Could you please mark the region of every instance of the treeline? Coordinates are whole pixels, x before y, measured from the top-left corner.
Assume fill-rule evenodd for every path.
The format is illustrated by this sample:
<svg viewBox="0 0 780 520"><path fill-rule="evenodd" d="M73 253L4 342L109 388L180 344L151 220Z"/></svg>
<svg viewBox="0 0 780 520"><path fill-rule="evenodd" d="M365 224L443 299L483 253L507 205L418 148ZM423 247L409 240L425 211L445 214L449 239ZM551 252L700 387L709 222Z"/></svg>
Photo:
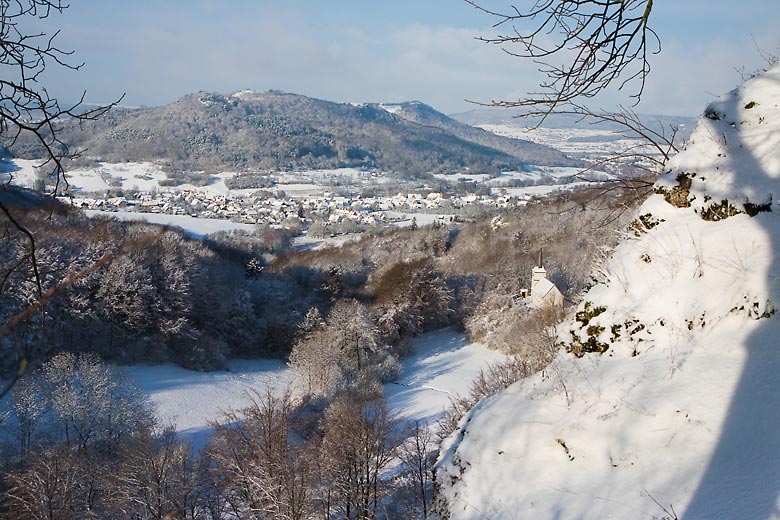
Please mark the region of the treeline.
<svg viewBox="0 0 780 520"><path fill-rule="evenodd" d="M60 354L18 382L5 404L0 441L2 464L0 471L0 517L17 520L48 519L162 519L219 520L224 518L289 520L315 518L332 519L425 518L430 500L434 443L428 430L420 424L404 429L387 411L380 396L361 393L341 393L325 405L256 393L249 408L229 413L213 424L214 433L205 449L197 451L176 437L172 427L155 424L149 404L116 369L105 366L93 355ZM392 463L393 477L386 477Z"/></svg>
<svg viewBox="0 0 780 520"><path fill-rule="evenodd" d="M289 351L291 339L269 340L281 330L292 330L308 309L327 296L317 291L317 275L304 273L284 277L272 274L258 276L263 266L250 252L188 238L173 229L158 236L158 226L86 218L74 210L50 212L44 208L14 211L15 221L35 237L35 265L31 260L28 235L6 221L0 256L3 278L0 287L0 322L4 323L37 300L39 296L67 278L96 264L106 254L120 253L113 262L82 277L60 292L41 312L32 314L22 325L0 338L2 369L6 374L17 369L20 353L32 352L27 363L60 351L95 353L108 360L124 363L173 361L195 370L221 369L227 356L279 356ZM253 251L259 256L266 248L255 244Z"/></svg>

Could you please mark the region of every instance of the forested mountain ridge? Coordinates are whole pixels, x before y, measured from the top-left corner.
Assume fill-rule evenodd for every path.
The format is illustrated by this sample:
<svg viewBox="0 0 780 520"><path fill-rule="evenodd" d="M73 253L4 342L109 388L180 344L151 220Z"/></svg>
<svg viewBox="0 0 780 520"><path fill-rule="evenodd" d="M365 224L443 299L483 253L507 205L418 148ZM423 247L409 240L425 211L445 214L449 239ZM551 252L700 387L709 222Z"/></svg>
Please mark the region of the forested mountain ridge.
<svg viewBox="0 0 780 520"><path fill-rule="evenodd" d="M502 170L521 170L526 164L567 165L573 162L564 155L549 147L519 140L499 137L454 121L422 104L408 103L396 115L376 104L357 105L331 102L298 95L272 91L261 93L243 91L228 95L201 92L185 96L168 105L134 110L112 110L99 120L76 123L64 121L60 136L72 149L86 149L84 156L110 162L133 161L158 161L172 171L236 171L310 169L349 167L373 167L407 176L465 171L496 173ZM19 141L10 150L17 157L36 158L42 153L33 142Z"/></svg>

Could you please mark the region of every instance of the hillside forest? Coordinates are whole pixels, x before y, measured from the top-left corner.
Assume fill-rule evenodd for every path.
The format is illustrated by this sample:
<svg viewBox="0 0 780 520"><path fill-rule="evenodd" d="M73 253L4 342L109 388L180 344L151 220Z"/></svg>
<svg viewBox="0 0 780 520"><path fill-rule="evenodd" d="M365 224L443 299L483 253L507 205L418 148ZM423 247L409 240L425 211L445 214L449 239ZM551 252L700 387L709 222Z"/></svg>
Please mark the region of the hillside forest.
<svg viewBox="0 0 780 520"><path fill-rule="evenodd" d="M35 233L40 289L32 272L16 269L0 285L2 321L28 306L38 293L59 285L66 276L86 270L108 251L125 251L106 267L79 278L2 341L4 372L11 375L19 363L18 352L32 352L29 369L12 390L10 408L5 412L3 513L9 518L37 518L45 508L98 517L160 518L174 510L188 509L188 518L220 518L228 511L237 518L254 518L256 510L275 511L269 518L304 518L313 512L351 515L359 507L371 518L379 507L401 508L388 516L422 517L429 501L434 429L420 425L402 432L382 404L381 383L394 380L416 334L445 326L456 326L470 337L513 355L510 362L484 373L437 427L441 438L453 430L462 414L481 398L546 365L553 352L544 338L544 320L511 298L529 285L530 271L542 250L550 277L566 294L576 294L591 283L591 266L627 231L635 197L601 194L599 205L588 204L594 194L575 192L508 210L488 212L472 222L383 230L337 247L314 250L293 249L290 230L263 228L261 238L227 231L201 241L150 225L84 217L79 210L51 205L46 198L14 209L21 225ZM288 397L257 393L250 408L230 413L214 425L215 433L206 449L199 453L177 438L170 425L156 424L151 406L115 365L172 361L193 370L221 370L227 358L282 357L296 374ZM2 263L12 262L26 246L25 235L9 227ZM392 463L404 466L396 479L379 478ZM367 464L356 475L355 458Z"/></svg>

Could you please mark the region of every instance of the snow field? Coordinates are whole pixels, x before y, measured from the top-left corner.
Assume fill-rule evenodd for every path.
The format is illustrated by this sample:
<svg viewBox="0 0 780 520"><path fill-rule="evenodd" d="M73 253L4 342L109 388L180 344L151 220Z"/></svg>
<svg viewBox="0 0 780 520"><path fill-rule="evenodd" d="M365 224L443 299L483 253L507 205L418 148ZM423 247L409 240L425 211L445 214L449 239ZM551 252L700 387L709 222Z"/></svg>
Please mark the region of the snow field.
<svg viewBox="0 0 780 520"><path fill-rule="evenodd" d="M396 382L386 384L384 389L389 408L404 422L413 424L415 421L426 422L432 425L443 416L451 397L466 393L470 384L484 367L506 360L505 354L491 350L480 344L470 342L461 334L452 329L445 329L421 335L413 340L414 354L402 361L403 368Z"/></svg>
<svg viewBox="0 0 780 520"><path fill-rule="evenodd" d="M208 422L220 419L226 411L238 409L250 405L252 390L262 394L269 388L277 395L282 395L291 382L292 376L286 364L280 360L232 360L228 362L229 371L215 372L194 372L172 364L145 366L140 365L123 368L127 374L149 398L155 408L157 417L162 425L174 425L181 436L193 443L196 448L205 445L212 430Z"/></svg>
<svg viewBox="0 0 780 520"><path fill-rule="evenodd" d="M279 396L286 390L292 380L292 374L288 366L280 360L231 360L227 372L195 372L173 365L135 366L125 368L125 372L134 380L155 406L158 419L163 424L174 424L181 436L189 440L197 447L204 446L211 432L210 422L221 418L226 411L242 409L251 403L250 392L255 391L262 395L268 387ZM441 417L449 402L449 397L466 391L470 383L486 365L503 360L505 356L476 343L471 343L453 329L445 329L420 336L413 341L415 353L403 361L403 368L397 382L385 385L385 392L390 410L404 423L412 424L416 421L427 422L432 425Z"/></svg>
<svg viewBox="0 0 780 520"><path fill-rule="evenodd" d="M86 215L93 217L98 216L128 221L144 221L148 223L178 227L191 236L201 238L209 234L221 231L241 230L248 232L254 232L256 225L239 223L223 219L201 218L184 215L173 215L158 213L141 213L125 211L117 211L113 212L98 210L84 210Z"/></svg>
<svg viewBox="0 0 780 520"><path fill-rule="evenodd" d="M39 164L40 161L25 160L19 159L15 159L11 161L3 161L0 173L0 183L6 183L10 181L15 185L32 188L36 179L35 167Z"/></svg>

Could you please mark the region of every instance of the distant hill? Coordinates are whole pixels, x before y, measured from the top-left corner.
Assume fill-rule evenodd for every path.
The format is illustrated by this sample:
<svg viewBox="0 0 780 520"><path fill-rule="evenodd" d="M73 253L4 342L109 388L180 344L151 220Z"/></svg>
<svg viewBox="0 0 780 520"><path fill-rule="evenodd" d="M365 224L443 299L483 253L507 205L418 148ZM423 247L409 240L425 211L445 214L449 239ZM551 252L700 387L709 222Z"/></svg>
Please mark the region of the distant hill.
<svg viewBox="0 0 780 520"><path fill-rule="evenodd" d="M563 166L573 166L579 163L562 155L561 152L552 147L539 144L526 140L501 136L448 116L421 102L416 101L394 104L379 105L392 112L396 115L420 125L443 130L461 139L501 151L515 157L526 158L526 162L540 165Z"/></svg>
<svg viewBox="0 0 780 520"><path fill-rule="evenodd" d="M394 109L376 104L357 105L332 102L275 91L260 93L244 91L228 95L201 92L185 96L165 106L132 110L120 109L111 111L97 121L78 124L66 120L60 134L69 147L87 150L86 156L109 162L134 161L156 161L172 172L252 171L352 167L374 167L406 176L463 171L486 172L521 169L527 164L567 165L573 162L558 150L524 141L499 137L453 120L422 103L404 103ZM43 152L32 142L19 141L10 151L17 157L35 159Z"/></svg>
<svg viewBox="0 0 780 520"><path fill-rule="evenodd" d="M535 122L530 119L521 119L516 116L522 112L516 108L489 108L485 107L450 115L449 117L455 120L468 125L501 124L516 126L532 126ZM680 116L670 116L646 114L639 114L640 119L646 124L653 124L660 123L665 126L674 125L691 130L696 122L696 117ZM551 129L564 129L578 127L582 128L584 124L579 116L562 114L552 114L546 118L542 126ZM623 129L619 124L600 122L593 126L597 129L619 131Z"/></svg>

